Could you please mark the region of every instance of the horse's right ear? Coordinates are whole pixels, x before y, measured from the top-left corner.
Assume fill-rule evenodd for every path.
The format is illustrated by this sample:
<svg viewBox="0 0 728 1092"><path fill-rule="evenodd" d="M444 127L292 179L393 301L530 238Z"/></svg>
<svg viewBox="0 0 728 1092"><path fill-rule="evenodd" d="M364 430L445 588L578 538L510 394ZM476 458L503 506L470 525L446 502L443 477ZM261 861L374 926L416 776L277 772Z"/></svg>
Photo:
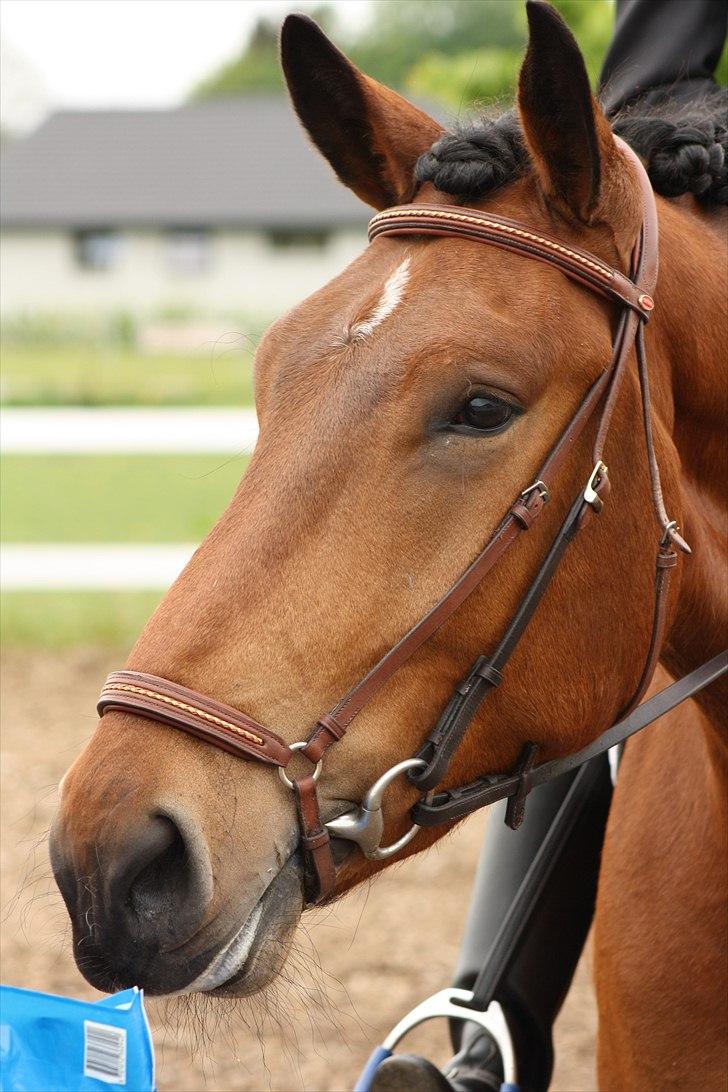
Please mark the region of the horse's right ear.
<svg viewBox="0 0 728 1092"><path fill-rule="evenodd" d="M281 62L291 97L298 116L315 144L333 168L340 180L364 201L378 209L407 201L414 190L414 169L417 158L438 139L443 130L434 120L396 93L362 73L329 40L311 19L302 15L289 15L284 22L281 37Z"/></svg>

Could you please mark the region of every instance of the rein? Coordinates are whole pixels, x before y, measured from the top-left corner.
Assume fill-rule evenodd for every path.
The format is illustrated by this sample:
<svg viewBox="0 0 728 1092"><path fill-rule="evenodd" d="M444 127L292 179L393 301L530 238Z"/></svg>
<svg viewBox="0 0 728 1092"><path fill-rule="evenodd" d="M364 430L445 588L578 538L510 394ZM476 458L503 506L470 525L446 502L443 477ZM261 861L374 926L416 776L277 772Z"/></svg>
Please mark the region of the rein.
<svg viewBox="0 0 728 1092"><path fill-rule="evenodd" d="M532 788L579 765L633 734L728 670L726 653L700 668L636 709L656 669L665 635L670 575L678 560L674 548L691 552L665 511L652 437L649 383L642 330L653 309L658 262L657 216L653 192L644 168L630 147L615 138L636 171L642 194L643 220L629 278L593 255L511 220L478 210L432 205L401 206L378 213L369 224L369 241L383 235L456 236L487 243L551 265L581 285L619 304L622 309L608 367L592 385L532 482L519 493L489 542L449 590L315 726L306 740L291 744L242 712L168 680L140 672L121 671L110 674L97 704L100 717L112 710L127 711L180 729L239 757L257 760L278 768L280 778L295 794L300 825L306 900L316 904L334 894L336 882L330 835L355 841L369 858L384 859L405 846L421 827L450 822L499 799L508 799L506 822L515 829L522 820L526 795ZM611 487L602 452L633 344L636 348L653 505L660 532L656 561L655 598L651 639L639 685L616 725L580 752L536 767L536 744L526 743L514 774L482 777L470 785L432 795L487 693L501 682L505 668L572 540L602 507ZM359 809L324 823L320 815L316 787L326 750L342 738L352 721L393 675L459 608L516 540L531 529L549 499L556 476L600 404L592 468L494 654L478 658L415 757L393 767L375 783ZM403 771L425 797L412 810L413 827L394 846L381 847L381 795L388 784ZM312 763L313 771L292 781L285 769L298 751ZM377 839L371 838L371 824L377 825Z"/></svg>

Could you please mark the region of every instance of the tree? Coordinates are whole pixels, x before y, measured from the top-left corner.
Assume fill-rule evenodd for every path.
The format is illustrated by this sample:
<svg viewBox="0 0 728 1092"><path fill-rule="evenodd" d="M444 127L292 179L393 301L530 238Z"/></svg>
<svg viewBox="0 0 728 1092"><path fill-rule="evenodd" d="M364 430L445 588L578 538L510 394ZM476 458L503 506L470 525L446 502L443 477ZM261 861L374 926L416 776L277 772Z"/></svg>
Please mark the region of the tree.
<svg viewBox="0 0 728 1092"><path fill-rule="evenodd" d="M483 101L500 101L512 94L526 40L525 5L518 0L380 0L372 6L372 18L355 36L337 32L335 8L325 3L311 12L313 18L338 41L361 69L383 82L419 97L438 99L455 109ZM252 35L239 55L198 86L193 97L207 97L261 90L276 90L283 86L278 60L279 21L264 16L257 22ZM591 78L595 80L612 31L614 0L551 0L573 30L584 53Z"/></svg>
<svg viewBox="0 0 728 1092"><path fill-rule="evenodd" d="M462 18L466 33L447 43L459 46L464 37L468 48L447 51L440 46L434 46L405 72L403 85L408 92L420 97L438 99L457 111L476 104L501 105L512 99L527 38L525 4L497 0L492 4L464 2L464 11L457 17L470 16L471 26L467 28L467 19ZM552 0L553 6L559 10L574 33L583 52L592 83L596 84L601 64L611 37L614 9L613 0Z"/></svg>
<svg viewBox="0 0 728 1092"><path fill-rule="evenodd" d="M381 0L374 8L374 18L350 47L350 55L365 71L383 82L399 88L407 88L410 74L414 68L433 55L446 59L453 59L480 49L487 49L493 52L518 50L525 40L525 6L512 0L394 0Z"/></svg>
<svg viewBox="0 0 728 1092"><path fill-rule="evenodd" d="M283 77L280 69L278 40L281 19L264 16L257 20L250 37L238 55L211 74L192 91L192 99L212 98L256 91L281 91L283 87ZM310 12L312 18L328 33L334 33L334 13L331 5L322 4Z"/></svg>

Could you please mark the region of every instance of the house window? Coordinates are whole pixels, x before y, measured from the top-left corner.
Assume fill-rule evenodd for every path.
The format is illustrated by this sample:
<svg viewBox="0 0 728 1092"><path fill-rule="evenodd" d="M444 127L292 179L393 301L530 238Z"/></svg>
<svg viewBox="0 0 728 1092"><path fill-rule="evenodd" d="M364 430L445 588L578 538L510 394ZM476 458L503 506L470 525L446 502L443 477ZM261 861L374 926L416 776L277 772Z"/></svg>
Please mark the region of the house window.
<svg viewBox="0 0 728 1092"><path fill-rule="evenodd" d="M166 259L168 267L173 273L184 275L194 275L205 271L208 267L210 262L211 240L211 231L206 228L173 228L166 231Z"/></svg>
<svg viewBox="0 0 728 1092"><path fill-rule="evenodd" d="M111 269L117 264L120 250L120 240L117 233L109 229L82 230L74 234L74 254L77 265L82 269L94 271L106 271Z"/></svg>
<svg viewBox="0 0 728 1092"><path fill-rule="evenodd" d="M323 248L328 242L331 236L331 232L324 229L270 229L266 234L269 244L276 249L285 249L301 247L314 248Z"/></svg>

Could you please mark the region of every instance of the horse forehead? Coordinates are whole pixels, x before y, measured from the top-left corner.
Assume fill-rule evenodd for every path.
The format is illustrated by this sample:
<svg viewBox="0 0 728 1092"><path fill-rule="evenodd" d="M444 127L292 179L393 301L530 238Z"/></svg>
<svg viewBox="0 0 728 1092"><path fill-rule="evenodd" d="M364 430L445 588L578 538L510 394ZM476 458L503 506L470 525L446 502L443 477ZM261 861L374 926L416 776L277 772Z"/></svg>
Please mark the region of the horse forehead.
<svg viewBox="0 0 728 1092"><path fill-rule="evenodd" d="M416 237L404 240L377 240L358 260L327 287L334 291L321 302L328 306L329 326L328 334L333 348L352 347L354 360L371 344L379 349L388 345L393 348L404 336L409 344L435 332L441 338L444 333L456 334L461 324L458 305L466 298L488 308L488 287L499 284L500 278L484 276L483 261L485 255L478 245L461 247L461 240L434 240Z"/></svg>
<svg viewBox="0 0 728 1092"><path fill-rule="evenodd" d="M378 385L395 383L412 368L419 368L422 355L451 343L453 351L476 357L488 354L519 362L527 345L531 356L547 364L563 341L570 341L583 307L588 324L582 336L589 340L599 322L599 304L557 272L534 261L466 239L379 239L337 277L281 320L262 357L271 369L280 390L310 373L322 380L308 390L313 399L359 385L375 399L382 393ZM554 308L555 301L580 305Z"/></svg>

